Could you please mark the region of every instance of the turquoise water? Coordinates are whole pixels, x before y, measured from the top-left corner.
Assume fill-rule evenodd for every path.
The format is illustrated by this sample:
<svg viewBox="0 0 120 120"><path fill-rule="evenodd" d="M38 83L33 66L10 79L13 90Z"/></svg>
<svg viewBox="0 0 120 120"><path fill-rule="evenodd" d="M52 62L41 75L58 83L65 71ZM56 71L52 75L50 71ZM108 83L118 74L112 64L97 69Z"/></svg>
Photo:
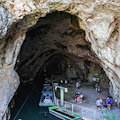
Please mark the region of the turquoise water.
<svg viewBox="0 0 120 120"><path fill-rule="evenodd" d="M19 89L18 93L16 97L16 103L14 109L12 111L12 115L10 120L20 120L18 119L23 120L60 120L60 119L50 114L49 113L48 108L42 107L39 106L39 102L42 89L42 86L38 86L40 85L38 84L34 85L26 85L22 86L22 84Z"/></svg>

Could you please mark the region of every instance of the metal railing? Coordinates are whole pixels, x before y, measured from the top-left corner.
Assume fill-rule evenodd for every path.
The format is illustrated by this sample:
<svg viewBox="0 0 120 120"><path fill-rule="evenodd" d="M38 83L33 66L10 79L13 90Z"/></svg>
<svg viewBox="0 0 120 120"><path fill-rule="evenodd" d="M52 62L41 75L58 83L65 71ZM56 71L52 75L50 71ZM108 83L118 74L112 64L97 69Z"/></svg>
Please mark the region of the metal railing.
<svg viewBox="0 0 120 120"><path fill-rule="evenodd" d="M75 104L65 101L64 102L63 106L61 106L60 102L60 98L59 100L54 94L54 102L56 106L60 107L65 109L76 113L81 115L83 119L88 120L102 120L102 111L95 110L85 107Z"/></svg>

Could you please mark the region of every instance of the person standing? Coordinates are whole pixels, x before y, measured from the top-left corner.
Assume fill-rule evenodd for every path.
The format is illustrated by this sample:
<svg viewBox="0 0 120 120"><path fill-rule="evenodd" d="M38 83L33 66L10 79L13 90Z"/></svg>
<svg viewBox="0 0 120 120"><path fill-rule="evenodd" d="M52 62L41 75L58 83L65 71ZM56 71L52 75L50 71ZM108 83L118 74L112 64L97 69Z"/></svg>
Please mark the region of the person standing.
<svg viewBox="0 0 120 120"><path fill-rule="evenodd" d="M79 90L80 88L80 83L78 82L77 81L76 86Z"/></svg>
<svg viewBox="0 0 120 120"><path fill-rule="evenodd" d="M100 110L101 103L99 98L98 97L96 103L98 110Z"/></svg>
<svg viewBox="0 0 120 120"><path fill-rule="evenodd" d="M66 81L65 79L65 85L69 84L68 83L67 79Z"/></svg>
<svg viewBox="0 0 120 120"><path fill-rule="evenodd" d="M78 92L76 90L75 97L75 102L77 102L77 100Z"/></svg>
<svg viewBox="0 0 120 120"><path fill-rule="evenodd" d="M98 88L98 83L96 83L95 85L95 89L97 92Z"/></svg>
<svg viewBox="0 0 120 120"><path fill-rule="evenodd" d="M77 102L81 101L80 100L80 93L78 91L77 96Z"/></svg>
<svg viewBox="0 0 120 120"><path fill-rule="evenodd" d="M62 86L63 84L63 80L61 78L60 83Z"/></svg>
<svg viewBox="0 0 120 120"><path fill-rule="evenodd" d="M76 82L76 88L78 88L78 82Z"/></svg>
<svg viewBox="0 0 120 120"><path fill-rule="evenodd" d="M82 103L83 97L82 91L80 94L80 103Z"/></svg>
<svg viewBox="0 0 120 120"><path fill-rule="evenodd" d="M102 98L99 98L100 102L101 106L100 104L100 109L102 109L103 103L103 102Z"/></svg>
<svg viewBox="0 0 120 120"><path fill-rule="evenodd" d="M78 89L80 89L80 83L78 81Z"/></svg>
<svg viewBox="0 0 120 120"><path fill-rule="evenodd" d="M93 85L95 89L96 80L96 77L94 75L93 78Z"/></svg>
<svg viewBox="0 0 120 120"><path fill-rule="evenodd" d="M111 100L109 96L108 97L106 103L107 101L107 107L110 112L111 106Z"/></svg>
<svg viewBox="0 0 120 120"><path fill-rule="evenodd" d="M98 93L100 93L100 86L98 84L97 89Z"/></svg>

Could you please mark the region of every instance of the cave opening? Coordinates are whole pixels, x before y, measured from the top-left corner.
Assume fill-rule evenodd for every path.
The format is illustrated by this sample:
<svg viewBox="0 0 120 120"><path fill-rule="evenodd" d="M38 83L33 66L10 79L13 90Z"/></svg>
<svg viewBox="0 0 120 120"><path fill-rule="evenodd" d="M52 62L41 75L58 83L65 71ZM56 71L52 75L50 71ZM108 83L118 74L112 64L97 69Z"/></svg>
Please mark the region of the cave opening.
<svg viewBox="0 0 120 120"><path fill-rule="evenodd" d="M92 51L90 45L90 43L85 40L85 31L80 28L79 23L77 17L67 13L63 12L55 12L50 14L49 14L45 17L39 19L36 25L28 29L25 40L22 46L15 66L15 70L16 70L20 78L20 86L10 104L11 108L15 107L14 108L12 112L14 112L13 116L12 115L11 120L15 117L18 119L18 115L17 118L16 116L21 108L21 107L27 99L25 98L30 95L29 94L34 87L35 86L37 91L34 95L35 99L34 98L34 103L37 107L35 111L39 112L39 107L38 104L41 93L39 92L42 90L44 82L45 82L44 75L44 70L46 70L46 77L50 78L52 74L57 76L58 74L59 78L59 80L64 77L64 79L71 79L76 81L80 78L82 80L84 84L93 86L92 85L93 81L93 77L98 78L100 79L99 83L100 83L101 88L109 89L109 79L102 68L99 64L99 60L98 59ZM34 117L39 115L36 115L36 114L31 117ZM20 114L22 117L24 112Z"/></svg>

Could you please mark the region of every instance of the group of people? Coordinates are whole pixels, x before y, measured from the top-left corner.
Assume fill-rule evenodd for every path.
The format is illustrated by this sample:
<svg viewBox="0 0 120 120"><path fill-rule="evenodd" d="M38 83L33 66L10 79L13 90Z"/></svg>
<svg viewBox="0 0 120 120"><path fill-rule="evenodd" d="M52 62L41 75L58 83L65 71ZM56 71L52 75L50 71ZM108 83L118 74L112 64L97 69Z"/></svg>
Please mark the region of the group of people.
<svg viewBox="0 0 120 120"><path fill-rule="evenodd" d="M62 80L61 78L60 83L61 85L65 84L66 85L70 84L71 86L73 84L73 80L72 79L70 80L71 79L66 80Z"/></svg>
<svg viewBox="0 0 120 120"><path fill-rule="evenodd" d="M96 104L99 111L100 110L101 110L103 106L103 100L101 98L97 98ZM111 102L112 102L109 96L108 95L106 102L108 111L109 110L110 112L111 106Z"/></svg>
<svg viewBox="0 0 120 120"><path fill-rule="evenodd" d="M76 90L75 97L75 102L79 102L82 103L83 97L83 96L82 92L77 92Z"/></svg>

